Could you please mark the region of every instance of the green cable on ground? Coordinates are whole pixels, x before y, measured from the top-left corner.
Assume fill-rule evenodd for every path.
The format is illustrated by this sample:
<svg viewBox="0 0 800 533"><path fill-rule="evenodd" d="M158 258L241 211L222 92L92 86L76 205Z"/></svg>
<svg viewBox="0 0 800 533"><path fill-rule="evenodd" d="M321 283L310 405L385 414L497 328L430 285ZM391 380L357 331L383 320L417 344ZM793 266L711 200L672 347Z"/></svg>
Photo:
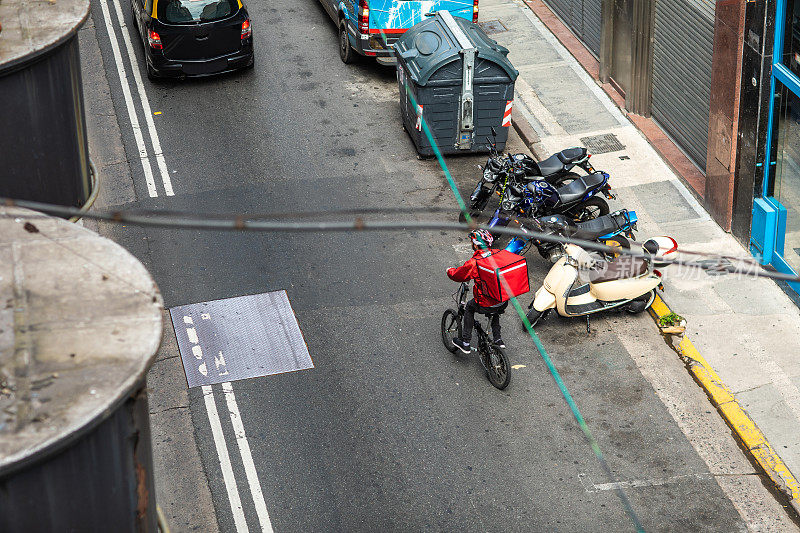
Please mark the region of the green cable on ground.
<svg viewBox="0 0 800 533"><path fill-rule="evenodd" d="M615 483L617 481L604 457L597 441L593 436L578 407L538 336L533 329L516 297L512 297L510 301L520 317L526 330L529 334L578 424L588 441L599 463L610 480ZM445 162L442 154L423 116L419 115L420 125L430 144L460 209L468 224L472 223L472 219L467 210L466 205ZM621 501L626 513L633 524L637 532L644 532L644 529L630 501L620 485L616 485L614 490ZM409 85L406 81L404 85L406 93L415 109L418 109L417 102L410 89ZM381 29L381 34L386 43L385 34ZM483 249L487 248L484 243Z"/></svg>

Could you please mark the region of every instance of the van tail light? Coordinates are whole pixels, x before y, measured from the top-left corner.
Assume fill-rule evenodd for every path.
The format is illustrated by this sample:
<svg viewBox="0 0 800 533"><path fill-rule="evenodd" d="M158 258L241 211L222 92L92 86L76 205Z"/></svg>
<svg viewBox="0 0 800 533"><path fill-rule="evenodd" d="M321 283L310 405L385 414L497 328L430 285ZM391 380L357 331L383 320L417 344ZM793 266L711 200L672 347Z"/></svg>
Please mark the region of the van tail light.
<svg viewBox="0 0 800 533"><path fill-rule="evenodd" d="M472 21L473 23L477 23L478 21L479 9L479 0L474 0Z"/></svg>
<svg viewBox="0 0 800 533"><path fill-rule="evenodd" d="M150 47L154 49L163 49L162 43L159 34L153 30L149 30L148 35L148 42Z"/></svg>
<svg viewBox="0 0 800 533"><path fill-rule="evenodd" d="M369 33L369 7L368 0L360 0L359 4L358 19L358 29L360 33L364 34Z"/></svg>
<svg viewBox="0 0 800 533"><path fill-rule="evenodd" d="M242 23L241 32L241 40L251 37L252 33L251 22L249 18Z"/></svg>

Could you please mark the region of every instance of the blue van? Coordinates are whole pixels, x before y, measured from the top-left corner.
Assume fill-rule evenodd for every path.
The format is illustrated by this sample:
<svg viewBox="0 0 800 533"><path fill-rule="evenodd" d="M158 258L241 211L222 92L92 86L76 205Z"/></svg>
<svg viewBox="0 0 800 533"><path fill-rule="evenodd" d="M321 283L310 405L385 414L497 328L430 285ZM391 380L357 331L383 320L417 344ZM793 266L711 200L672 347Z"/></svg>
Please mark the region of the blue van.
<svg viewBox="0 0 800 533"><path fill-rule="evenodd" d="M453 15L475 22L478 18L478 0L320 0L328 13L338 26L339 34L339 52L343 62L350 63L356 58L355 54L375 57L380 63L394 63L391 47L402 33L422 21L427 13L447 10Z"/></svg>

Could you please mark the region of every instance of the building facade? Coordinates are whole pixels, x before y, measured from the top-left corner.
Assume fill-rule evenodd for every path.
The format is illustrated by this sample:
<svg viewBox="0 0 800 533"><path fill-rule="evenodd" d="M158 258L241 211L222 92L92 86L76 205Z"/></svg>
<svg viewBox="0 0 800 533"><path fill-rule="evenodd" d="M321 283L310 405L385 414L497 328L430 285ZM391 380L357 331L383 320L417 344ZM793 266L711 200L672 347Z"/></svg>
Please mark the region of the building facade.
<svg viewBox="0 0 800 533"><path fill-rule="evenodd" d="M800 273L800 0L543 0L597 60L597 79L628 112L653 122L677 148L672 154L662 152L716 221L745 245L764 264L786 273ZM800 284L789 284L789 288L800 294Z"/></svg>

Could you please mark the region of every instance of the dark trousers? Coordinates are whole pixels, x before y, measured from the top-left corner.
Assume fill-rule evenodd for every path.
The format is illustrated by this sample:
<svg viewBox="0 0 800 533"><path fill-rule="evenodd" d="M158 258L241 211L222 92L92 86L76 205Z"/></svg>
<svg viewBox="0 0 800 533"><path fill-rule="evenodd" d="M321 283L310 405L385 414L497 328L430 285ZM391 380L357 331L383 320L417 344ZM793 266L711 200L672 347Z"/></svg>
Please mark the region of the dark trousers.
<svg viewBox="0 0 800 533"><path fill-rule="evenodd" d="M493 340L501 339L501 329L499 315L503 313L507 306L508 302L504 302L498 306L490 307L482 307L478 305L474 298L467 302L464 315L462 335L462 340L470 343L474 326L474 318L475 312L479 311L484 314L493 313L491 319L491 325Z"/></svg>

